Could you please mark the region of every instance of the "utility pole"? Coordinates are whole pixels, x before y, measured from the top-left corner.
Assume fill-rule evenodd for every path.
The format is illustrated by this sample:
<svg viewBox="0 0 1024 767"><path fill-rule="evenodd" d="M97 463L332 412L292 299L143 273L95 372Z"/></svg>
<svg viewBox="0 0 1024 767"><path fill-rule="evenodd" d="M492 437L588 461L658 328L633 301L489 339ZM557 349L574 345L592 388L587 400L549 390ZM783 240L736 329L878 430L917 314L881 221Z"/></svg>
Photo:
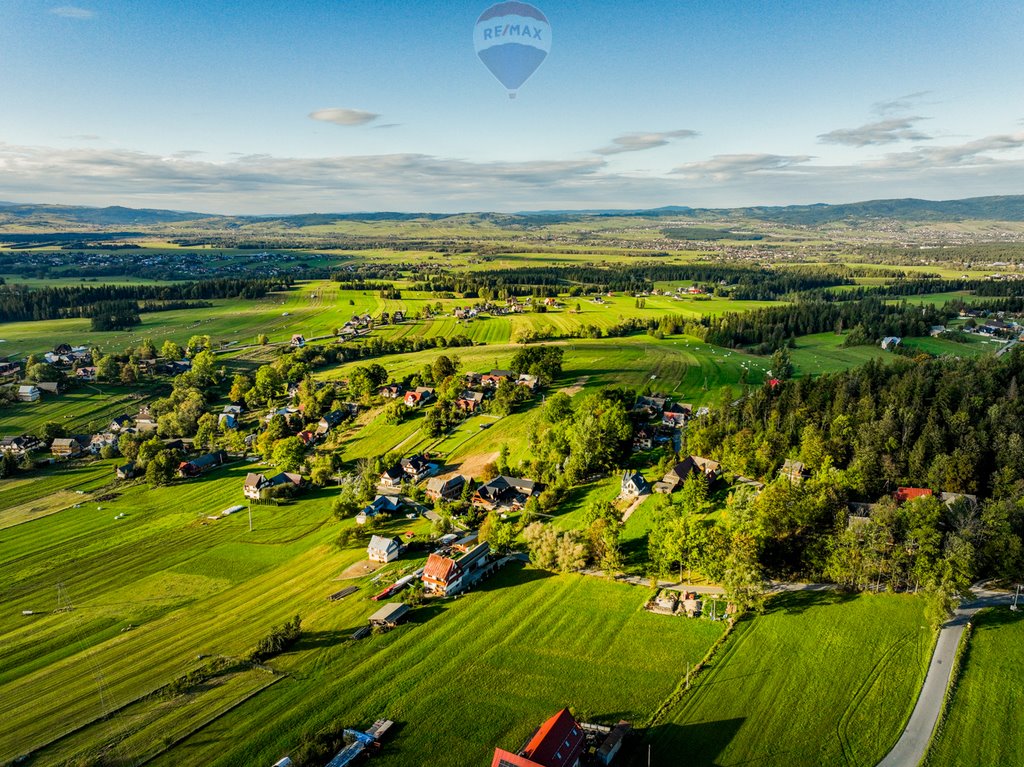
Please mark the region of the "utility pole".
<svg viewBox="0 0 1024 767"><path fill-rule="evenodd" d="M251 501L248 505L249 532L253 531L252 517L251 506Z"/></svg>
<svg viewBox="0 0 1024 767"><path fill-rule="evenodd" d="M1018 583L1016 590L1013 603L1011 606L1011 611L1018 611L1018 600L1021 587Z"/></svg>

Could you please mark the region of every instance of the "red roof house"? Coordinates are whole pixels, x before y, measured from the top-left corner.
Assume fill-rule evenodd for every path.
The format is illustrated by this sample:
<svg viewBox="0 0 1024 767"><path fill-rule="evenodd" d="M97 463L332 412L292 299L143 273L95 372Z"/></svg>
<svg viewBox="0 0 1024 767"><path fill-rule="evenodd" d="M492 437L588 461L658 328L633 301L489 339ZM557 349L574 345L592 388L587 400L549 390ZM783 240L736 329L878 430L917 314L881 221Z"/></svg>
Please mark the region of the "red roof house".
<svg viewBox="0 0 1024 767"><path fill-rule="evenodd" d="M423 571L422 580L427 591L447 595L457 590L461 583L462 573L457 563L452 559L436 553L431 553L428 558Z"/></svg>
<svg viewBox="0 0 1024 767"><path fill-rule="evenodd" d="M932 490L923 488L899 487L894 495L895 500L900 504L922 497L932 496Z"/></svg>
<svg viewBox="0 0 1024 767"><path fill-rule="evenodd" d="M582 729L567 709L562 709L542 725L518 755L496 748L491 767L577 767L585 747L585 737Z"/></svg>

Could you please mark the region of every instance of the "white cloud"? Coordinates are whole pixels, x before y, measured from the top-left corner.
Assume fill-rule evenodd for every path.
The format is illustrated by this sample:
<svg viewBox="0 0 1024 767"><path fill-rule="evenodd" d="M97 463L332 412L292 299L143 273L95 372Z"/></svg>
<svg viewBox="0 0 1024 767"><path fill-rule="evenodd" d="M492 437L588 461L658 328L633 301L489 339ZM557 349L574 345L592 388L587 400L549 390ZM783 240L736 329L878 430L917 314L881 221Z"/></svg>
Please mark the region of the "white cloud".
<svg viewBox="0 0 1024 767"><path fill-rule="evenodd" d="M884 116L895 113L902 113L913 109L923 101L925 97L932 93L926 90L912 93L901 96L894 99L876 102L872 107L872 111L876 114Z"/></svg>
<svg viewBox="0 0 1024 767"><path fill-rule="evenodd" d="M596 154L609 155L627 152L642 151L667 145L674 140L682 138L690 138L700 135L694 130L680 129L671 131L626 134L612 139L612 144L595 150Z"/></svg>
<svg viewBox="0 0 1024 767"><path fill-rule="evenodd" d="M95 12L89 9L70 5L65 5L51 8L49 12L63 18L79 20L85 20L94 18Z"/></svg>
<svg viewBox="0 0 1024 767"><path fill-rule="evenodd" d="M907 196L942 198L1019 193L1024 171L1024 133L1010 133L945 147L925 146L851 165L825 165L812 156L762 153L722 154L682 165L666 174L616 172L604 157L518 162L480 162L413 153L357 156L283 157L260 154L215 157L194 151L158 154L94 145L65 148L0 144L0 199L92 205L120 205L231 213L267 213L394 210L441 212L496 210L656 207L669 204L720 207L760 204L835 202Z"/></svg>
<svg viewBox="0 0 1024 767"><path fill-rule="evenodd" d="M329 122L343 126L359 126L369 124L381 116L375 113L356 109L340 108L325 108L310 113L309 117L314 120Z"/></svg>
<svg viewBox="0 0 1024 767"><path fill-rule="evenodd" d="M799 171L799 167L814 158L807 155L783 155L760 153L758 154L734 154L716 155L708 160L684 164L674 169L672 173L694 180L707 179L719 182L753 174L791 173L795 171Z"/></svg>
<svg viewBox="0 0 1024 767"><path fill-rule="evenodd" d="M957 145L941 146L915 147L912 151L886 154L884 158L866 163L867 167L896 169L915 168L947 168L970 165L986 165L1000 162L989 153L1013 151L1024 147L1024 133L994 135Z"/></svg>
<svg viewBox="0 0 1024 767"><path fill-rule="evenodd" d="M837 129L818 136L818 141L822 143L862 147L907 141L921 141L932 140L931 136L915 128L915 124L926 118L914 116L889 118L850 129Z"/></svg>

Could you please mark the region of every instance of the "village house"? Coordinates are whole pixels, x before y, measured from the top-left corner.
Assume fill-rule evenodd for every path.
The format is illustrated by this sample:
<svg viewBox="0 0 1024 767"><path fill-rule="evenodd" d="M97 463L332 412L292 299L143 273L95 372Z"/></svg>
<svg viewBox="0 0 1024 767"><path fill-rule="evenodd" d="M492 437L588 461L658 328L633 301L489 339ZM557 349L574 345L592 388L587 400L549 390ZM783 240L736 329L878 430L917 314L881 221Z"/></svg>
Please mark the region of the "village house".
<svg viewBox="0 0 1024 767"><path fill-rule="evenodd" d="M50 451L54 456L63 457L73 457L79 455L82 451L81 445L76 438L58 438L53 440L50 447Z"/></svg>
<svg viewBox="0 0 1024 767"><path fill-rule="evenodd" d="M425 456L419 454L401 459L400 465L406 476L406 478L415 483L420 481L430 475L433 469Z"/></svg>
<svg viewBox="0 0 1024 767"><path fill-rule="evenodd" d="M425 589L428 593L441 596L449 596L459 593L474 582L488 562L491 547L485 542L477 545L457 559L441 555L435 552L430 554L424 567L422 578Z"/></svg>
<svg viewBox="0 0 1024 767"><path fill-rule="evenodd" d="M396 512L402 507L402 502L397 497L382 495L378 495L375 499L356 516L356 524L362 525L381 514L391 514Z"/></svg>
<svg viewBox="0 0 1024 767"><path fill-rule="evenodd" d="M655 395L653 396L642 396L637 398L633 408L633 412L641 412L652 418L664 412L666 408L671 402L670 398Z"/></svg>
<svg viewBox="0 0 1024 767"><path fill-rule="evenodd" d="M304 481L300 474L288 472L281 472L270 478L261 473L248 473L243 484L243 495L250 500L258 500L264 497L276 488L289 485L299 490L302 486Z"/></svg>
<svg viewBox="0 0 1024 767"><path fill-rule="evenodd" d="M925 488L899 487L893 497L898 504L902 504L915 499L933 495L933 490Z"/></svg>
<svg viewBox="0 0 1024 767"><path fill-rule="evenodd" d="M487 510L502 508L519 508L525 505L527 499L540 493L539 484L531 480L505 476L500 476L479 487L473 497L473 503L482 507Z"/></svg>
<svg viewBox="0 0 1024 767"><path fill-rule="evenodd" d="M620 493L623 498L634 497L650 494L651 490L650 485L639 471L625 471L622 477Z"/></svg>
<svg viewBox="0 0 1024 767"><path fill-rule="evenodd" d="M653 446L653 437L650 431L645 428L641 428L635 432L633 442L633 451L636 452L650 450Z"/></svg>
<svg viewBox="0 0 1024 767"><path fill-rule="evenodd" d="M140 432L147 432L156 431L157 427L157 419L152 415L148 406L142 406L138 414L135 418L135 429Z"/></svg>
<svg viewBox="0 0 1024 767"><path fill-rule="evenodd" d="M75 369L75 375L76 379L83 382L94 382L97 378L97 368L94 366L85 366Z"/></svg>
<svg viewBox="0 0 1024 767"><path fill-rule="evenodd" d="M134 422L133 417L126 415L122 415L114 418L108 426L107 430L114 433L119 433L132 430L132 426Z"/></svg>
<svg viewBox="0 0 1024 767"><path fill-rule="evenodd" d="M799 483L810 477L811 472L806 469L805 465L801 462L789 459L786 459L779 471L779 476L787 479L793 484Z"/></svg>
<svg viewBox="0 0 1024 767"><path fill-rule="evenodd" d="M18 379L21 375L21 366L19 362L13 361L6 361L4 362L0 362L0 380L13 379Z"/></svg>
<svg viewBox="0 0 1024 767"><path fill-rule="evenodd" d="M428 403L434 399L434 389L430 387L423 387L421 386L412 391L407 392L404 397L404 401L406 406L411 408L418 407Z"/></svg>
<svg viewBox="0 0 1024 767"><path fill-rule="evenodd" d="M721 468L719 463L705 458L691 455L674 466L654 487L655 492L662 493L671 493L681 488L688 477L692 474L705 477L710 486L721 476Z"/></svg>
<svg viewBox="0 0 1024 767"><path fill-rule="evenodd" d="M471 413L477 412L482 406L484 401L484 393L465 390L460 395L455 403L458 408L464 412Z"/></svg>
<svg viewBox="0 0 1024 767"><path fill-rule="evenodd" d="M317 435L312 431L307 429L301 431L296 434L297 438L301 441L304 447L310 447L317 441Z"/></svg>
<svg viewBox="0 0 1024 767"><path fill-rule="evenodd" d="M118 443L118 437L113 433L107 432L105 433L99 433L92 435L88 447L88 451L93 454L98 454L106 447L112 446L116 447Z"/></svg>
<svg viewBox="0 0 1024 767"><path fill-rule="evenodd" d="M371 562L387 563L397 559L402 549L402 545L398 539L373 535L367 548L367 557Z"/></svg>
<svg viewBox="0 0 1024 767"><path fill-rule="evenodd" d="M378 388L377 393L380 396L386 399L398 399L404 395L404 388L402 385L392 383Z"/></svg>
<svg viewBox="0 0 1024 767"><path fill-rule="evenodd" d="M323 436L342 423L346 419L347 414L341 410L332 410L327 413L318 421L315 433L319 436Z"/></svg>
<svg viewBox="0 0 1024 767"><path fill-rule="evenodd" d="M299 334L294 334L291 338L290 342L290 346L294 348L303 348L306 344L306 340L303 335Z"/></svg>
<svg viewBox="0 0 1024 767"><path fill-rule="evenodd" d="M586 736L584 730L567 709L563 709L541 725L522 749L515 754L496 747L491 767L578 767L586 749Z"/></svg>
<svg viewBox="0 0 1024 767"><path fill-rule="evenodd" d="M400 463L396 463L395 465L386 469L381 473L380 478L379 485L386 488L398 489L407 476L403 468Z"/></svg>
<svg viewBox="0 0 1024 767"><path fill-rule="evenodd" d="M528 374L520 374L516 382L518 385L523 386L530 390L531 392L536 391L539 385L539 380L537 376Z"/></svg>
<svg viewBox="0 0 1024 767"><path fill-rule="evenodd" d="M466 479L461 475L454 475L446 478L436 477L429 480L426 487L426 493L427 497L433 500L453 500L459 498L465 485Z"/></svg>
<svg viewBox="0 0 1024 767"><path fill-rule="evenodd" d="M17 399L21 402L35 402L39 401L41 396L40 389L34 385L21 385L17 391Z"/></svg>
<svg viewBox="0 0 1024 767"><path fill-rule="evenodd" d="M194 477L223 464L226 459L226 454L222 451L217 451L190 460L181 462L178 467L178 476L185 478Z"/></svg>
<svg viewBox="0 0 1024 767"><path fill-rule="evenodd" d="M34 437L25 435L26 436L4 437L0 440L0 453L4 453L16 456L22 456L33 450L40 448L42 444L40 440Z"/></svg>
<svg viewBox="0 0 1024 767"><path fill-rule="evenodd" d="M881 343L881 348L884 350L893 350L901 343L902 339L899 337L885 337Z"/></svg>
<svg viewBox="0 0 1024 767"><path fill-rule="evenodd" d="M489 388L497 388L501 381L506 380L510 380L516 376L513 372L506 370L498 370L496 369L480 376L480 385Z"/></svg>
<svg viewBox="0 0 1024 767"><path fill-rule="evenodd" d="M39 389L41 393L46 393L56 395L62 391L64 387L62 382L58 381L45 382L44 380L36 383L37 388Z"/></svg>
<svg viewBox="0 0 1024 767"><path fill-rule="evenodd" d="M671 428L680 428L686 425L688 418L686 413L669 411L662 414L662 425Z"/></svg>

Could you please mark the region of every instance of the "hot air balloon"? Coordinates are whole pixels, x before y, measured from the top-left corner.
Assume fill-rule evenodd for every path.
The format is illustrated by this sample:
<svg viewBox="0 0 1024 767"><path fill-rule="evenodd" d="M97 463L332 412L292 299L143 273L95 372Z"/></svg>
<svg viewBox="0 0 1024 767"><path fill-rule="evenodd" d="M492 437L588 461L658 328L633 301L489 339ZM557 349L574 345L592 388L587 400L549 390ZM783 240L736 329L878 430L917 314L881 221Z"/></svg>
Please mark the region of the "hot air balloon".
<svg viewBox="0 0 1024 767"><path fill-rule="evenodd" d="M509 98L515 98L516 92L536 70L550 52L551 27L543 13L528 3L511 1L497 3L482 13L477 22L474 31L474 46L479 57L484 64L509 92Z"/></svg>

